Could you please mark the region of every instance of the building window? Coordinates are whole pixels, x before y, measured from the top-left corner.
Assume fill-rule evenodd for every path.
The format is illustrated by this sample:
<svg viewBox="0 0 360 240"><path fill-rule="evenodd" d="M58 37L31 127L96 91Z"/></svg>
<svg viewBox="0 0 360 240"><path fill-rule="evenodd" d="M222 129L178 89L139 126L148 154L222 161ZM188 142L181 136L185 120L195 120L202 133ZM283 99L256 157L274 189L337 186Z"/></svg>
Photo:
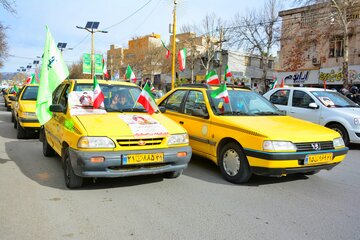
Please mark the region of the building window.
<svg viewBox="0 0 360 240"><path fill-rule="evenodd" d="M343 57L344 55L344 44L343 37L338 37L338 36L331 39L329 45L329 57Z"/></svg>
<svg viewBox="0 0 360 240"><path fill-rule="evenodd" d="M273 69L274 67L274 61L272 60L268 60L268 69Z"/></svg>
<svg viewBox="0 0 360 240"><path fill-rule="evenodd" d="M301 13L301 26L302 28L310 25L314 23L315 19L315 16L314 11L306 11Z"/></svg>
<svg viewBox="0 0 360 240"><path fill-rule="evenodd" d="M245 56L245 66L251 66L251 57Z"/></svg>

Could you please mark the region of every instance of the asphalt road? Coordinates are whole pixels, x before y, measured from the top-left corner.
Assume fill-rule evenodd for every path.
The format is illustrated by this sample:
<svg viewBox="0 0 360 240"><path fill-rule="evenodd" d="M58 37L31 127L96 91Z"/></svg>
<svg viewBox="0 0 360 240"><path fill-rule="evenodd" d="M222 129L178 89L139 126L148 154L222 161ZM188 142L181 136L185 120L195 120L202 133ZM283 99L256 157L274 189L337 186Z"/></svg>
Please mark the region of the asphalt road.
<svg viewBox="0 0 360 240"><path fill-rule="evenodd" d="M352 146L345 161L330 171L324 171L312 176L294 175L281 178L275 178L255 176L246 185L235 185L223 180L217 167L205 159L194 157L183 175L176 179L164 179L158 176L149 176L109 179L100 179L95 182L87 181L84 187L78 190L68 190L65 186L59 157L45 158L42 154L42 144L36 139L18 140L10 118L11 114L5 110L1 95L0 98L0 240L47 239L163 239L288 239L294 240L301 239L333 239L360 240L360 145Z"/></svg>

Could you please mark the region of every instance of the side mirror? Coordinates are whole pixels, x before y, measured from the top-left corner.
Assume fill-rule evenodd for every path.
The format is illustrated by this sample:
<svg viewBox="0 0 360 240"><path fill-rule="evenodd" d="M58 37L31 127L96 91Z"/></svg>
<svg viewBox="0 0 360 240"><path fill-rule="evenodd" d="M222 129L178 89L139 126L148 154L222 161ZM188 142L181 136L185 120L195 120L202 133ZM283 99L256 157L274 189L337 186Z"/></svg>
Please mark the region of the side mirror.
<svg viewBox="0 0 360 240"><path fill-rule="evenodd" d="M279 110L280 114L284 116L288 115L287 114L286 110Z"/></svg>
<svg viewBox="0 0 360 240"><path fill-rule="evenodd" d="M317 109L320 107L314 102L313 102L309 104L309 108L313 109Z"/></svg>
<svg viewBox="0 0 360 240"><path fill-rule="evenodd" d="M66 108L60 104L54 104L50 105L50 108L49 108L51 112L55 112L64 113L66 112Z"/></svg>
<svg viewBox="0 0 360 240"><path fill-rule="evenodd" d="M159 106L159 109L161 113L165 113L166 112L166 108L163 106Z"/></svg>

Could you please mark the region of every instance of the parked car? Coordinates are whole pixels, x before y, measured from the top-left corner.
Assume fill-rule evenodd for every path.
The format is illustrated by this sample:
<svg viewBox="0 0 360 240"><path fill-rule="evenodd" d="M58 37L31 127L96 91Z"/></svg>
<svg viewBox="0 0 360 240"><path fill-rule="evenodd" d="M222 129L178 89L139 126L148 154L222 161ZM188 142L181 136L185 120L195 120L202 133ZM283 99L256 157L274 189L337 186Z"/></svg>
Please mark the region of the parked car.
<svg viewBox="0 0 360 240"><path fill-rule="evenodd" d="M203 84L194 84L176 88L167 93L158 103L160 107L166 108L165 115L182 125L188 132L193 153L209 159L219 166L224 179L234 183L243 183L248 181L252 174L275 176L283 176L288 174L297 173L313 174L322 169L330 170L344 159L348 151L339 133L325 127L288 116L284 116L276 107L259 94L253 91L239 87L231 86L227 87L229 103L224 102L223 98L214 98L210 96L218 86Z"/></svg>
<svg viewBox="0 0 360 240"><path fill-rule="evenodd" d="M12 100L9 98L12 96L16 96L17 92L15 91L13 87L11 87L5 90L5 95L3 96L4 98L4 103L7 110L7 111L11 111Z"/></svg>
<svg viewBox="0 0 360 240"><path fill-rule="evenodd" d="M264 94L264 97L281 110L285 110L287 115L309 121L332 129L340 133L346 145L350 143L360 143L360 109L359 105L355 103L348 98L334 90L326 90L322 88L292 87L287 87L285 88L276 88Z"/></svg>
<svg viewBox="0 0 360 240"><path fill-rule="evenodd" d="M17 138L20 139L26 138L30 134L34 133L38 133L40 128L40 124L37 117L35 112L36 108L36 102L38 90L38 84L26 85L20 89L16 96L9 96L12 101L12 110L11 108L12 116L12 120L14 124L14 128L17 129Z"/></svg>
<svg viewBox="0 0 360 240"><path fill-rule="evenodd" d="M50 109L53 113L52 118L41 128L40 139L43 144L43 155L52 156L55 152L60 156L63 164L66 187L71 188L81 187L83 183L83 178L114 177L121 177L152 174L162 174L168 178L177 178L187 166L192 154L186 130L158 111L151 116L137 101L142 89L133 83L99 80L100 87L104 95L104 107L94 109L92 104L93 98L93 81L89 79L85 80L66 80L56 88L53 94L53 101ZM116 104L115 100L120 99L119 94L125 96L128 104L124 107Z"/></svg>

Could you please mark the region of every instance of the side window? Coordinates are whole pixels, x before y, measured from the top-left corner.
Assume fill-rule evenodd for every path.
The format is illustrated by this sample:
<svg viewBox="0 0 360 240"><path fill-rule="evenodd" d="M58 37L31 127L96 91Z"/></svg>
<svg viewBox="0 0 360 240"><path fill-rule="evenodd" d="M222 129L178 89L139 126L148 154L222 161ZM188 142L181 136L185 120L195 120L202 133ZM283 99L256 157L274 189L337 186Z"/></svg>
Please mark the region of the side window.
<svg viewBox="0 0 360 240"><path fill-rule="evenodd" d="M277 91L270 96L270 102L274 104L282 105L286 105L288 104L289 94L290 91L288 90L282 89Z"/></svg>
<svg viewBox="0 0 360 240"><path fill-rule="evenodd" d="M54 104L58 103L59 100L62 92L65 86L65 84L62 84L58 86L53 93L53 97L52 102Z"/></svg>
<svg viewBox="0 0 360 240"><path fill-rule="evenodd" d="M69 86L71 85L67 84L66 84L64 88L65 88L65 92L64 90L63 93L61 96L59 104L60 104L66 107L68 103L68 96L70 87Z"/></svg>
<svg viewBox="0 0 360 240"><path fill-rule="evenodd" d="M204 97L202 92L198 91L190 91L185 102L185 108L184 113L188 115L199 116L203 116L207 114L208 113L205 102Z"/></svg>
<svg viewBox="0 0 360 240"><path fill-rule="evenodd" d="M309 104L315 101L306 93L302 91L296 90L293 92L292 105L294 107L309 108Z"/></svg>
<svg viewBox="0 0 360 240"><path fill-rule="evenodd" d="M164 106L167 110L176 112L180 112L181 110L181 104L185 95L187 91L183 90L178 90L173 93L163 102L162 102L160 106Z"/></svg>

